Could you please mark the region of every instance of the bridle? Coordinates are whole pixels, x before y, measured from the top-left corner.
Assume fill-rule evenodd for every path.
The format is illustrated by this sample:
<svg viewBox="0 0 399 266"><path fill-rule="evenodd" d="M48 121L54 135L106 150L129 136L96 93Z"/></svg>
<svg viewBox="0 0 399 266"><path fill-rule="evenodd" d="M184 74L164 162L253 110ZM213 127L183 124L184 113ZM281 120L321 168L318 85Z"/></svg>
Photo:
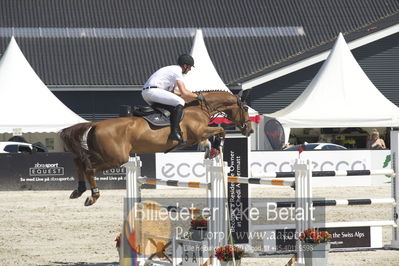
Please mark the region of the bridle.
<svg viewBox="0 0 399 266"><path fill-rule="evenodd" d="M249 119L245 119L244 113L247 112L248 112L249 107L241 101L240 97L236 95L237 100L237 104L239 107L241 111L240 113L239 111L240 116L240 120L244 120L244 122L240 125L235 123L237 127L238 127L242 130L240 131L246 131L247 129L247 123L252 121Z"/></svg>
<svg viewBox="0 0 399 266"><path fill-rule="evenodd" d="M238 119L235 123L235 119L234 119L224 112L210 105L204 97L202 101L199 101L201 109L205 112L206 112L211 122L218 117L222 116L222 117L226 118L231 121L242 131L248 130L247 129L247 123L251 121L250 119L245 119L245 115L244 115L248 110L248 106L242 102L240 98L236 95L235 96L237 100L237 105L240 110L239 114L240 116L239 120ZM197 95L201 94L200 92L196 92ZM240 120L245 120L241 123L238 122L238 121L242 121Z"/></svg>

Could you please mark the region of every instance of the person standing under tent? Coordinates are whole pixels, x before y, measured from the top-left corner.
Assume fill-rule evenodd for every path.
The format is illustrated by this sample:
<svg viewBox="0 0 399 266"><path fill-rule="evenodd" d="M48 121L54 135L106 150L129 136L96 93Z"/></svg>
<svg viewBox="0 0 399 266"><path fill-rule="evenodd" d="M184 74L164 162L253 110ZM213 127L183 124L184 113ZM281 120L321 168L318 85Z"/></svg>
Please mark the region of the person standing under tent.
<svg viewBox="0 0 399 266"><path fill-rule="evenodd" d="M368 141L367 148L370 149L386 149L386 146L384 140L379 137L379 132L375 129L374 128L371 135L371 139Z"/></svg>

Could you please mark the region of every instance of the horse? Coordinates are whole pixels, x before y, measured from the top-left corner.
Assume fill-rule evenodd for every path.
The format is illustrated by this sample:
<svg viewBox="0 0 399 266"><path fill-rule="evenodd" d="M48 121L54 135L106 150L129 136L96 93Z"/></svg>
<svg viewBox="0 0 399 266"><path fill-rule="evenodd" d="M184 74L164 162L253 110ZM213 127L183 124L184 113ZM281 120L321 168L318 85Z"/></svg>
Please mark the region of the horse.
<svg viewBox="0 0 399 266"><path fill-rule="evenodd" d="M84 206L91 206L101 196L94 177L97 172L119 167L128 161L130 153L144 154L170 151L178 145L177 141L168 139L171 131L170 126L161 127L151 125L143 117L132 116L115 118L96 122L87 122L76 124L61 130L60 137L64 144L64 149L75 155L74 162L77 168L78 188L70 194L71 199L79 198L86 190L85 177L90 185L92 194L86 200ZM212 136L224 137L226 133L222 127L209 127L209 122L217 115L222 114L237 126L243 135L248 136L253 133L251 121L248 112L248 106L244 104L238 96L226 91L207 91L196 94L202 94L204 99L197 99L187 103L184 109L184 116L180 124L183 137L186 141L184 146L191 146L204 143Z"/></svg>

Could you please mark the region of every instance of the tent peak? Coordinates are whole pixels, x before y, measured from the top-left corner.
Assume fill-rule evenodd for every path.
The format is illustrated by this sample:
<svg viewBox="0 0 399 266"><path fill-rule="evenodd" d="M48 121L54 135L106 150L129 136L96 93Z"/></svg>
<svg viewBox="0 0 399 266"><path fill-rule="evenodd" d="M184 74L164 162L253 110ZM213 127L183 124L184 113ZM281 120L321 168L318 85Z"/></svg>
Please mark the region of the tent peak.
<svg viewBox="0 0 399 266"><path fill-rule="evenodd" d="M224 83L217 72L207 50L201 29L197 29L196 34L193 41L192 49L190 55L194 58L195 66L185 77L185 83L187 88L192 91L217 90L221 90L231 92Z"/></svg>
<svg viewBox="0 0 399 266"><path fill-rule="evenodd" d="M5 114L0 116L0 133L12 133L17 131L22 133L31 132L56 132L61 129L71 125L85 121L62 103L47 87L37 75L23 54L14 37L12 37L0 61L0 113ZM16 102L9 99L15 99L16 94L18 97Z"/></svg>
<svg viewBox="0 0 399 266"><path fill-rule="evenodd" d="M399 108L383 95L370 80L360 66L353 55L341 32L337 38L329 55L315 76L307 87L299 96L296 100L286 107L270 115L278 120L284 127L295 128L316 128L339 127L389 127L398 125L399 117Z"/></svg>

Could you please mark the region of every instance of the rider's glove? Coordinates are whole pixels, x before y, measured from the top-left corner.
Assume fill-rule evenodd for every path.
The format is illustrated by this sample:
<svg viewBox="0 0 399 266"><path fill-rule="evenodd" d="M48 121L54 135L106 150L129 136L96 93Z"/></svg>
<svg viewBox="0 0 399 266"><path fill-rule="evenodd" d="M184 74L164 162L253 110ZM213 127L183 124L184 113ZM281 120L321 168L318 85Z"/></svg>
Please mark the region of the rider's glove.
<svg viewBox="0 0 399 266"><path fill-rule="evenodd" d="M200 93L197 97L197 100L202 101L206 100L205 99L203 95L201 94Z"/></svg>

